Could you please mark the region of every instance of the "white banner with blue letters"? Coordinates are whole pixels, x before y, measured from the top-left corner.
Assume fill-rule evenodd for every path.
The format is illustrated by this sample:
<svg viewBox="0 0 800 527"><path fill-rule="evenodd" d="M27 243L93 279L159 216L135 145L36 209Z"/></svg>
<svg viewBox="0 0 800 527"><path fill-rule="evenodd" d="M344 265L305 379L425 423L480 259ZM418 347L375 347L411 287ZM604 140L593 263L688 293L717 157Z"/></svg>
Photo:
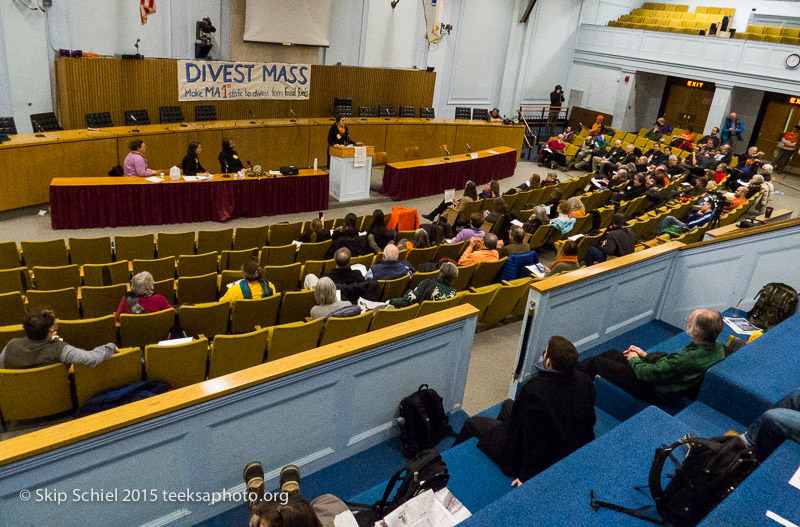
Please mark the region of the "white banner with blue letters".
<svg viewBox="0 0 800 527"><path fill-rule="evenodd" d="M244 62L198 61L184 60L178 62L178 81L179 101L208 101L258 99L289 100L309 100L311 66L307 64L293 64Z"/></svg>

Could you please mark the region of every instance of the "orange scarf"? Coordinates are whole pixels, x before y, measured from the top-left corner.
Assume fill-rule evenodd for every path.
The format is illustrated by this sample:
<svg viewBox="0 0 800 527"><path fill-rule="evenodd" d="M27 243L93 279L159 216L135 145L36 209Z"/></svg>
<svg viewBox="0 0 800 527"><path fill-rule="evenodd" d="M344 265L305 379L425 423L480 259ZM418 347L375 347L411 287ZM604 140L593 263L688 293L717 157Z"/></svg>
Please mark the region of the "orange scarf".
<svg viewBox="0 0 800 527"><path fill-rule="evenodd" d="M577 256L578 255L574 256L563 256L552 263L551 267L558 263L578 263Z"/></svg>
<svg viewBox="0 0 800 527"><path fill-rule="evenodd" d="M344 134L346 129L346 127L344 126L337 126L338 130L339 130L340 134Z"/></svg>

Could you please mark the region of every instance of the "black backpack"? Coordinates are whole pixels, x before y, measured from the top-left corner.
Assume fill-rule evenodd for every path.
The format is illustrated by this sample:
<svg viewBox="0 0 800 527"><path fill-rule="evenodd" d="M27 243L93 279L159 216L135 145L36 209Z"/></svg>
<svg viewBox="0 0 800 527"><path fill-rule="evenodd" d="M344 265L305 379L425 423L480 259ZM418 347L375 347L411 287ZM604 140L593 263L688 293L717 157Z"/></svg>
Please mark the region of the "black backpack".
<svg viewBox="0 0 800 527"><path fill-rule="evenodd" d="M755 298L756 302L752 309L746 314L750 323L762 329L767 330L773 327L788 318L796 312L798 304L798 293L794 288L782 283L768 283L759 291Z"/></svg>
<svg viewBox="0 0 800 527"><path fill-rule="evenodd" d="M753 454L738 436L721 436L710 438L699 438L690 434L671 445L657 448L649 475L649 488L656 510L664 521L659 521L643 513L654 506L650 505L637 509L631 509L595 499L594 491L590 492L591 506L596 512L601 507L621 512L660 525L672 525L679 527L697 525L710 511L733 491L758 465ZM675 474L666 474L671 481L662 489L662 471L667 458L675 465ZM685 446L686 454L680 462L675 454L675 450Z"/></svg>
<svg viewBox="0 0 800 527"><path fill-rule="evenodd" d="M444 410L442 399L435 390L429 388L427 384L423 384L417 391L402 400L399 407L399 418L400 438L404 455L408 458L412 458L420 451L435 447L440 441L449 435L454 435Z"/></svg>
<svg viewBox="0 0 800 527"><path fill-rule="evenodd" d="M435 492L447 486L450 476L446 464L436 448L420 452L401 469L390 478L383 495L379 501L371 505L347 502L347 505L355 509L360 509L356 517L359 525L367 525L371 527L378 521L412 498L430 489ZM400 485L393 497L389 498L399 480Z"/></svg>

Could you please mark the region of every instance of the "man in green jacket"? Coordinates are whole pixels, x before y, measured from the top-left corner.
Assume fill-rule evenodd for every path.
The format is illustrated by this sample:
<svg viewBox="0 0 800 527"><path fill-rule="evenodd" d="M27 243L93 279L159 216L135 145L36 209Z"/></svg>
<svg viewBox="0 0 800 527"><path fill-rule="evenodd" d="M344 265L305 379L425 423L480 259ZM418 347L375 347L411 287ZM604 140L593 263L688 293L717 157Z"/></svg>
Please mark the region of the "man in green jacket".
<svg viewBox="0 0 800 527"><path fill-rule="evenodd" d="M706 370L725 358L724 347L717 339L723 328L722 316L718 311L709 309L697 309L688 316L686 331L693 341L682 349L669 354L659 352L648 354L640 348L632 345L626 351L610 350L594 357L584 359L575 368L593 377L598 375L616 384L629 393L652 404L658 404L674 402L684 396L692 398L696 397Z"/></svg>

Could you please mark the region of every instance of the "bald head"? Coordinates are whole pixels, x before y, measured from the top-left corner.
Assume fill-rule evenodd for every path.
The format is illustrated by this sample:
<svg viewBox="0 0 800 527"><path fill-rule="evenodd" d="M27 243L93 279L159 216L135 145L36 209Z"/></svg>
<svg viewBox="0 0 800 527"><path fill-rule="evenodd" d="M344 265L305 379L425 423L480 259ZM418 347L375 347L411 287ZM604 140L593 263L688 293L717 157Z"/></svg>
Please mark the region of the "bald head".
<svg viewBox="0 0 800 527"><path fill-rule="evenodd" d="M714 343L721 333L723 328L723 324L722 317L719 311L711 309L695 309L689 316L687 323L687 333L692 339L694 343Z"/></svg>
<svg viewBox="0 0 800 527"><path fill-rule="evenodd" d="M399 250L397 246L393 244L387 244L384 249L384 259L388 261L397 261L399 256Z"/></svg>
<svg viewBox="0 0 800 527"><path fill-rule="evenodd" d="M485 234L483 241L485 249L490 250L495 250L497 246L498 241L498 237L494 234Z"/></svg>

